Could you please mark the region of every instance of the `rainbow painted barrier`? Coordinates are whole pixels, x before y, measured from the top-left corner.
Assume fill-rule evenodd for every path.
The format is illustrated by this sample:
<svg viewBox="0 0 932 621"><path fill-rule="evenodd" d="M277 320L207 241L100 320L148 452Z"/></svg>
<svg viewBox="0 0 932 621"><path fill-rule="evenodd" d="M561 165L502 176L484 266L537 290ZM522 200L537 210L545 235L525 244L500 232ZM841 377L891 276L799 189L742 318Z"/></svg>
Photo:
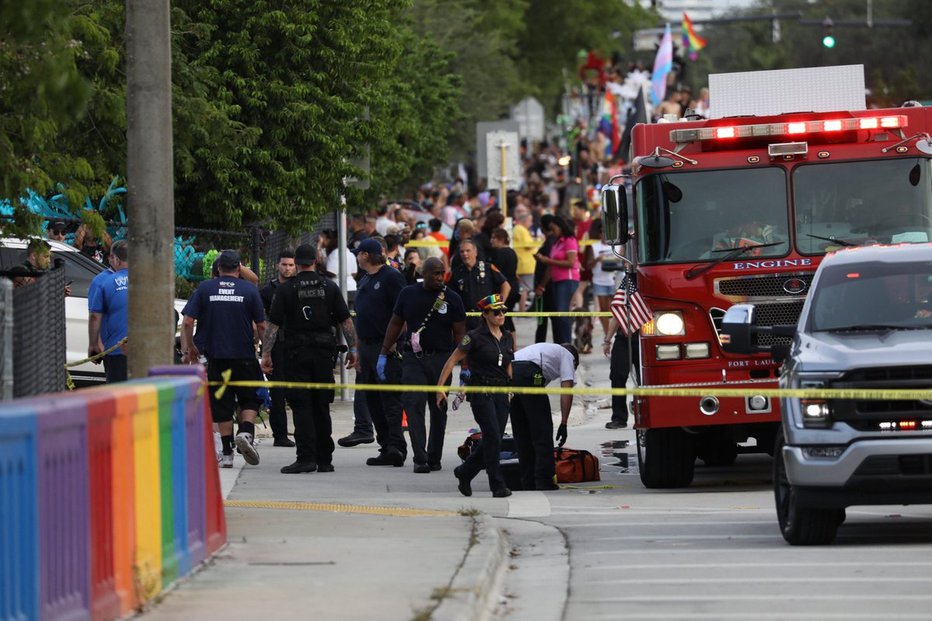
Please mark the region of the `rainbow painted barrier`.
<svg viewBox="0 0 932 621"><path fill-rule="evenodd" d="M149 378L115 385L0 403L0 621L118 619L132 612L217 551L226 541L226 527L202 367L153 368Z"/></svg>

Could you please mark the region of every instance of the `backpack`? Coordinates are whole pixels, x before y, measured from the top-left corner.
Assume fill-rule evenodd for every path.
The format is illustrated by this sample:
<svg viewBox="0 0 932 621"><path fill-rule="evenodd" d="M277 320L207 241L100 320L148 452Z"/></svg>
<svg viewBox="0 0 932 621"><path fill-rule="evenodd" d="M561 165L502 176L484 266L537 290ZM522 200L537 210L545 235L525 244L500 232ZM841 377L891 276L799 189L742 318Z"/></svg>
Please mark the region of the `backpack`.
<svg viewBox="0 0 932 621"><path fill-rule="evenodd" d="M573 483L589 481L600 481L598 458L587 451L561 448L556 448L554 452L555 468L558 483Z"/></svg>

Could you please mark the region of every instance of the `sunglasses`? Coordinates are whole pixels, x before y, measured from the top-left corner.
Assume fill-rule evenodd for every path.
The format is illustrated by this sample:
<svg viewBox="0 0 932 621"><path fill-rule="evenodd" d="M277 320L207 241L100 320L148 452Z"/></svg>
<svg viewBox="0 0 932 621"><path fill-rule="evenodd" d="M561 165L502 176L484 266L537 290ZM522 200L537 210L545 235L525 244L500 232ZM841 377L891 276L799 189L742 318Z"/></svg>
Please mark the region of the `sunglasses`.
<svg viewBox="0 0 932 621"><path fill-rule="evenodd" d="M485 311L496 316L500 316L505 314L506 311L501 309L493 309L491 310Z"/></svg>

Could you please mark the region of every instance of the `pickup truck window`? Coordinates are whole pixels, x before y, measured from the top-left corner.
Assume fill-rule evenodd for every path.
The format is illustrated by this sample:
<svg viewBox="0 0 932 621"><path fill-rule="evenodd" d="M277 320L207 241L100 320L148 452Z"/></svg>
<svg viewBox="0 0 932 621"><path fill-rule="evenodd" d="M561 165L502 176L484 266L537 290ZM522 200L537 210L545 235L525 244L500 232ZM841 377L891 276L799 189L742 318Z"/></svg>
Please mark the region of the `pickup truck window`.
<svg viewBox="0 0 932 621"><path fill-rule="evenodd" d="M801 165L794 169L792 180L796 217L796 245L801 254L817 255L846 246L857 246L878 243L932 242L932 177L929 160L918 158L895 158L882 160Z"/></svg>
<svg viewBox="0 0 932 621"><path fill-rule="evenodd" d="M818 286L814 291L810 310L808 331L854 331L912 329L932 329L932 261L889 264L879 262L837 265L823 271Z"/></svg>

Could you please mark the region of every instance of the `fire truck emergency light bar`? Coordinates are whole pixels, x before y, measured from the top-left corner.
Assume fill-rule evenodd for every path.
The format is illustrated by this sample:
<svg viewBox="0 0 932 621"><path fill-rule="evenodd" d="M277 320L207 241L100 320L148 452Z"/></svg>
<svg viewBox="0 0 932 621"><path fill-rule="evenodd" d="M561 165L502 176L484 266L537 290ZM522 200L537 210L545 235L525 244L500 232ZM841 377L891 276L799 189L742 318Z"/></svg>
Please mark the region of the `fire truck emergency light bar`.
<svg viewBox="0 0 932 621"><path fill-rule="evenodd" d="M707 140L721 140L754 137L779 136L792 136L860 130L895 129L906 127L908 123L906 115L895 115L891 116L835 119L732 126L707 127L694 129L678 129L670 131L670 141L677 143L683 143Z"/></svg>

